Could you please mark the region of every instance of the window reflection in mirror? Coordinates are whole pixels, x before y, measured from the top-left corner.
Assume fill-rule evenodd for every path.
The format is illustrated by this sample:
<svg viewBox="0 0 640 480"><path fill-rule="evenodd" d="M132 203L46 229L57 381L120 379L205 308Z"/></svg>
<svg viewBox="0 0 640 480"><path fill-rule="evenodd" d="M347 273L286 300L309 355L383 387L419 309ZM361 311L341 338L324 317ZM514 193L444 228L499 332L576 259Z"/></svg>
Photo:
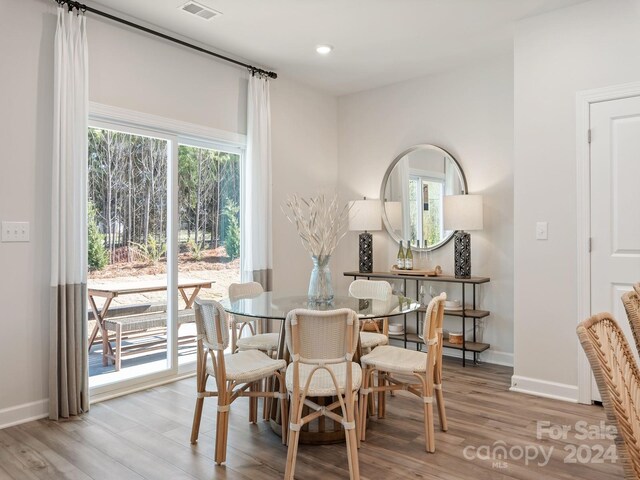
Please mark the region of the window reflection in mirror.
<svg viewBox="0 0 640 480"><path fill-rule="evenodd" d="M466 193L466 183L463 173L455 159L443 149L432 145L418 145L402 153L391 165L383 181L381 196L384 200L384 210L385 226L395 240L410 240L414 247L419 240L420 245L430 249L437 248L447 242L454 232L443 230L443 196Z"/></svg>

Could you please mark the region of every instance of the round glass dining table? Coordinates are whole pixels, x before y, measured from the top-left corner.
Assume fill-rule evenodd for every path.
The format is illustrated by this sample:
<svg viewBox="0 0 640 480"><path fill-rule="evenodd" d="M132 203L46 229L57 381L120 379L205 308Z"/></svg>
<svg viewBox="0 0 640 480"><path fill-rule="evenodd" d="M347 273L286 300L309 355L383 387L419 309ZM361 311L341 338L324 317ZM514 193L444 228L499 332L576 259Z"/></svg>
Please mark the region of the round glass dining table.
<svg viewBox="0 0 640 480"><path fill-rule="evenodd" d="M387 301L362 299L346 296L336 296L329 304L318 304L309 301L306 295L302 296L293 296L279 295L273 292L265 292L253 297L234 300L225 299L220 302L227 313L260 319L285 320L290 311L301 308L322 311L346 308L354 310L361 319L375 319L407 314L416 311L421 305L414 300L400 295L394 295ZM300 443L311 444L326 444L344 441L344 432L341 425L323 417L314 423L305 425L305 429L300 432ZM282 420L280 413L279 402L269 402L271 406L269 413L270 424L273 431L280 435ZM289 356L285 346L284 335L284 321L281 322L279 347L277 353L278 357L289 361ZM359 361L360 353L360 345L353 361ZM318 402L324 406L325 399L319 397ZM276 384L271 388L277 388Z"/></svg>
<svg viewBox="0 0 640 480"><path fill-rule="evenodd" d="M279 295L273 292L264 292L254 297L231 300L227 298L220 302L225 310L229 313L243 316L267 319L279 319L284 320L290 311L301 308L322 311L346 308L354 310L360 318L381 318L406 314L416 310L421 306L415 300L399 295L395 295L387 302L365 299L360 299L348 296L337 296L329 303L320 304L309 301L306 295L300 296Z"/></svg>

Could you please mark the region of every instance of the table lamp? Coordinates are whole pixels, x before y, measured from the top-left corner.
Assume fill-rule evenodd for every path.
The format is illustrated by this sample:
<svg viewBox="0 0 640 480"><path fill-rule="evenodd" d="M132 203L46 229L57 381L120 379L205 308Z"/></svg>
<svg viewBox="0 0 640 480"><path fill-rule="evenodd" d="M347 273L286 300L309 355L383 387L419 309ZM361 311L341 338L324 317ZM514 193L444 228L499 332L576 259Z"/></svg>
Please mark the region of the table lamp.
<svg viewBox="0 0 640 480"><path fill-rule="evenodd" d="M444 197L444 230L456 230L454 237L455 273L455 278L470 278L471 274L471 257L470 234L464 230L481 230L483 227L483 208L481 195L452 195Z"/></svg>
<svg viewBox="0 0 640 480"><path fill-rule="evenodd" d="M371 231L381 230L381 209L379 200L365 200L357 200L352 202L349 214L349 223L348 227L350 231L361 231L359 238L359 273L372 273L373 269L373 241Z"/></svg>

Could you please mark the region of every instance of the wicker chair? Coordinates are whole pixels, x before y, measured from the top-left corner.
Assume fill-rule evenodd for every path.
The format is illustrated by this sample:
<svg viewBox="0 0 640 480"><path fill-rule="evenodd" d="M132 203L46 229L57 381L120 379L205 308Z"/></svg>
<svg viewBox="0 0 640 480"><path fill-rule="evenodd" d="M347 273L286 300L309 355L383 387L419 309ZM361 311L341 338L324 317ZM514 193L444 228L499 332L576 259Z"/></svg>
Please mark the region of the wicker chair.
<svg viewBox="0 0 640 480"><path fill-rule="evenodd" d="M435 439L433 406L434 392L438 407L441 429L447 431L447 423L442 386L442 328L444 312L445 292L432 299L428 305L424 323L425 342L428 352L410 350L392 346L380 346L361 358L361 363L364 368L360 402L360 437L364 442L366 434L366 416L365 407L369 393L379 392L379 409L384 413L384 391L406 390L422 398L424 406L425 445L427 452L435 452ZM373 376L374 372L384 372L382 378L379 377L378 387L373 385Z"/></svg>
<svg viewBox="0 0 640 480"><path fill-rule="evenodd" d="M625 479L640 479L640 372L624 335L617 323L609 313L600 313L579 324L577 331L580 341L592 367L609 421L617 426L618 433L616 440L618 455L622 461Z"/></svg>
<svg viewBox="0 0 640 480"><path fill-rule="evenodd" d="M638 295L640 295L640 282L638 282L633 285L633 288Z"/></svg>
<svg viewBox="0 0 640 480"><path fill-rule="evenodd" d="M218 302L196 299L195 304L196 322L198 338L197 359L197 397L191 436L191 443L196 444L198 437L204 399L213 396L218 396L215 449L215 461L219 465L226 460L226 451L229 411L231 403L240 396L247 396L253 399L259 397L280 398L283 415L287 412L286 392L284 388L284 372L286 365L285 360L274 360L258 350L249 350L225 355L224 351L229 345L229 330L226 312ZM259 388L263 380L274 375L280 379L280 392L265 391ZM215 378L217 387L216 391L206 391L206 385L209 375ZM255 404L253 401L250 408L255 410L249 414L254 420L257 416ZM283 428L282 442L286 442L286 424ZM212 363L208 364L209 355Z"/></svg>
<svg viewBox="0 0 640 480"><path fill-rule="evenodd" d="M390 284L385 281L355 280L350 284L349 291L350 296L356 298L371 301L371 313L385 312L389 311L389 303L392 298L392 289ZM378 346L388 344L388 317L381 318L381 326L377 319L364 319L360 321L361 325L360 338L361 348L363 353L367 353L372 349Z"/></svg>
<svg viewBox="0 0 640 480"><path fill-rule="evenodd" d="M640 294L636 291L631 291L623 293L622 300L634 338L637 350L640 354Z"/></svg>
<svg viewBox="0 0 640 480"><path fill-rule="evenodd" d="M304 425L322 416L326 416L343 425L346 439L350 478L359 480L358 445L355 416L356 412L357 395L362 379L361 367L351 360L357 348L359 327L357 316L352 310L344 309L325 311L315 311L299 309L290 312L287 316L285 324L285 338L292 360L286 370L286 385L291 397L291 413L289 431L289 441L285 479L290 480L294 478L295 467L300 430ZM319 405L307 397L337 397L337 401L327 406ZM303 406L309 407L313 412L303 417ZM341 416L333 411L340 408Z"/></svg>
<svg viewBox="0 0 640 480"><path fill-rule="evenodd" d="M260 333L260 319L236 315L234 314L232 326L232 352L244 350L257 350L264 351L267 355L272 356L277 351L279 340L279 333ZM245 283L234 283L229 286L229 297L232 302L241 299L254 297L264 292L262 285L257 282L249 282ZM249 329L252 335L242 337L243 332L245 328Z"/></svg>

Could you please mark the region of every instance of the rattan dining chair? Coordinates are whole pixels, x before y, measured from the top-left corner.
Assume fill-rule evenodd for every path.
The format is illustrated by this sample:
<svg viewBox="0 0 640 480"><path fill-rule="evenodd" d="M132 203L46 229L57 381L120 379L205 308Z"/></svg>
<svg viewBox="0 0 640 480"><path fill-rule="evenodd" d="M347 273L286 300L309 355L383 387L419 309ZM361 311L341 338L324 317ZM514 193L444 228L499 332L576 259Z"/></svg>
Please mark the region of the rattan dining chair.
<svg viewBox="0 0 640 480"><path fill-rule="evenodd" d="M224 354L225 349L229 346L229 334L228 317L222 306L214 300L207 301L195 299L195 314L198 339L197 356L197 395L190 443L195 444L198 438L204 399L213 396L218 396L215 449L215 461L219 465L226 460L226 452L229 412L230 406L238 397L245 396L253 398L261 397L280 398L283 416L287 411L286 391L284 387L284 373L286 366L286 361L273 359L263 352L256 350L241 351L236 353ZM280 381L280 392L271 392L258 388L264 380L275 375ZM214 376L216 383L216 391L205 390L209 376ZM286 443L286 423L283 427L282 442ZM249 417L256 418L255 412ZM250 408L256 408L252 402ZM207 362L210 356L211 363Z"/></svg>
<svg viewBox="0 0 640 480"><path fill-rule="evenodd" d="M579 324L577 331L580 341L592 368L609 422L616 425L618 434L615 439L618 457L622 460L625 478L637 480L640 476L640 372L628 343L618 324L608 312L593 316Z"/></svg>
<svg viewBox="0 0 640 480"><path fill-rule="evenodd" d="M352 360L357 347L359 327L356 313L349 309L342 309L326 311L317 311L298 309L288 313L285 323L286 342L292 361L286 369L286 386L291 398L291 409L289 431L289 440L285 479L290 480L294 478L298 445L301 427L321 416L325 416L343 425L345 432L350 479L359 479L358 446L356 427L356 415L357 393L361 385L362 375L360 366ZM321 406L308 397L337 397L336 401L327 406ZM303 409L307 405L313 413L303 416ZM333 411L340 408L340 414Z"/></svg>
<svg viewBox="0 0 640 480"><path fill-rule="evenodd" d="M391 285L385 281L376 281L359 279L354 281L350 284L349 291L349 295L355 298L371 302L370 308L372 314L376 314L388 311L390 302L393 297ZM380 345L385 345L389 343L388 332L388 317L384 317L380 319L369 319L365 318L360 320L361 327L360 336L360 341L362 352L367 353L372 349Z"/></svg>
<svg viewBox="0 0 640 480"><path fill-rule="evenodd" d="M232 352L248 350L257 350L265 352L269 356L273 358L278 349L279 343L279 333L271 333L273 332L262 333L261 328L264 320L256 318L238 315L232 315L232 337L231 342L232 348ZM262 285L257 282L248 282L244 283L232 283L229 287L229 297L232 302L242 299L254 297L264 292ZM271 399L265 398L263 401L263 419L267 420L269 415L271 403ZM265 388L268 389L273 388L269 379ZM249 331L250 335L242 336L245 328ZM254 404L258 399L251 399ZM249 410L255 412L254 407Z"/></svg>
<svg viewBox="0 0 640 480"><path fill-rule="evenodd" d="M241 350L259 350L264 351L267 355L271 356L278 350L279 337L279 333L262 333L260 327L261 319L237 315L233 315L232 318L232 338L232 351L235 352ZM254 297L264 292L262 285L257 282L248 282L244 283L232 283L229 287L229 297L232 302L241 299ZM249 329L250 335L242 336L245 328Z"/></svg>
<svg viewBox="0 0 640 480"><path fill-rule="evenodd" d="M367 422L365 408L368 395L377 392L382 394L379 398L379 411L384 408L384 391L406 390L421 398L424 405L425 444L427 452L435 452L434 416L433 407L434 396L437 403L442 431L447 431L447 423L442 386L442 328L446 293L442 293L430 301L425 316L423 332L425 336L423 340L427 348L427 352L410 350L398 347L385 345L376 348L370 353L360 358L363 369L363 384L360 395L360 439L365 441ZM377 372L384 372L377 385L373 386L373 375Z"/></svg>

